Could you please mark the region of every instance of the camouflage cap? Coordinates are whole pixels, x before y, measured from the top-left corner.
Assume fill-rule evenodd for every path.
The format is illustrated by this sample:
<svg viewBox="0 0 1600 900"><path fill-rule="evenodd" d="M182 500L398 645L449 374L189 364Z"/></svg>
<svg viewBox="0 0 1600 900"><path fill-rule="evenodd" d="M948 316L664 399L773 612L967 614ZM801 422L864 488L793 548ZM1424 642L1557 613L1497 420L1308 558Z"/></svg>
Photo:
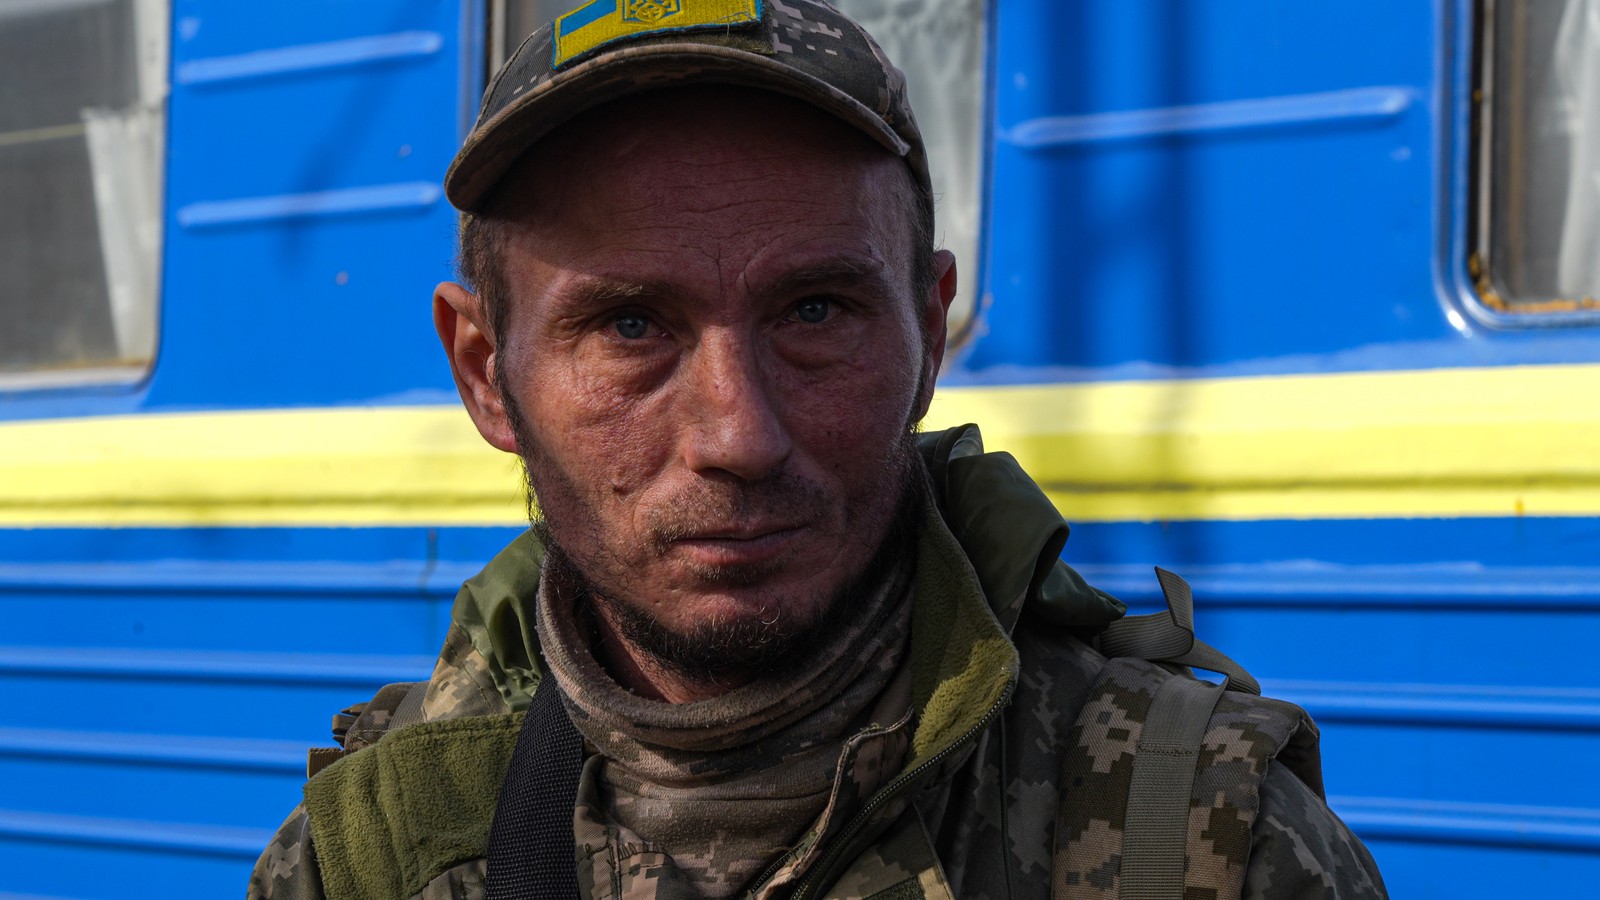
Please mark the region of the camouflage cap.
<svg viewBox="0 0 1600 900"><path fill-rule="evenodd" d="M778 92L814 105L851 124L906 161L924 192L930 190L925 149L910 106L903 73L892 65L878 44L861 26L823 0L591 0L531 34L500 71L487 89L476 125L446 174L445 192L452 205L465 212L477 211L500 179L535 142L586 109L642 91L679 85L712 84L747 86Z"/></svg>

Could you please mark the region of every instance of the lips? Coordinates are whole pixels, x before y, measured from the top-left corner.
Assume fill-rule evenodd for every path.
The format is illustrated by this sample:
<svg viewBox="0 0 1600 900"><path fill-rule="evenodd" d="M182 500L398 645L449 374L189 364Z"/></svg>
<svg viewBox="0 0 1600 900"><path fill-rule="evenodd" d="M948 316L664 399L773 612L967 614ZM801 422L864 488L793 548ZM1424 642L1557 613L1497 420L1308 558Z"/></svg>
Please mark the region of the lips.
<svg viewBox="0 0 1600 900"><path fill-rule="evenodd" d="M674 539L670 546L700 565L714 567L754 565L773 561L791 549L804 533L804 526L781 525L764 525L699 531Z"/></svg>

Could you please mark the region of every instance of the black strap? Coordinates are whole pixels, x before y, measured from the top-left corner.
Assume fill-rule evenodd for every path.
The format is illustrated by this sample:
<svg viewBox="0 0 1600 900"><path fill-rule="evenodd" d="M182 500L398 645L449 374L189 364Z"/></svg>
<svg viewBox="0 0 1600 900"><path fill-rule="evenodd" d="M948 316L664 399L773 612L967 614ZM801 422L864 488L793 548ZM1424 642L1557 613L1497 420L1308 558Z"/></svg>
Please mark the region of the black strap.
<svg viewBox="0 0 1600 900"><path fill-rule="evenodd" d="M554 677L545 677L534 691L500 791L489 838L486 893L488 900L571 900L578 897L577 871L573 816L583 758L583 740L565 711Z"/></svg>

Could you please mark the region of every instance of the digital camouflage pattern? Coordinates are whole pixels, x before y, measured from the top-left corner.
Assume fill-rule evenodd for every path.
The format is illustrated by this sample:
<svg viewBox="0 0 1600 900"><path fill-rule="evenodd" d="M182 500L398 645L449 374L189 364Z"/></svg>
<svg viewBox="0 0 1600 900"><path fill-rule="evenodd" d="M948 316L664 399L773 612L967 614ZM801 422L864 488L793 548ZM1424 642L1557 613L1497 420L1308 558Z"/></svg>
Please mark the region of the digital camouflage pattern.
<svg viewBox="0 0 1600 900"><path fill-rule="evenodd" d="M1124 814L1135 760L1156 690L1174 674L1142 660L1118 659L1104 666L1065 743L1077 751L1068 756L1062 778L1084 801L1062 805L1056 822L1053 883L1074 896L1116 898L1119 890L1119 861L1125 827ZM1185 871L1189 888L1230 897L1240 892L1251 850L1251 829L1258 812L1257 792L1271 761L1298 735L1303 745L1314 746L1315 728L1298 708L1253 696L1247 700L1224 694L1212 716L1200 748L1186 846L1194 849ZM1301 753L1306 780L1320 780L1320 770L1308 754Z"/></svg>
<svg viewBox="0 0 1600 900"><path fill-rule="evenodd" d="M275 898L279 900L317 900L324 896L319 869L311 846L310 825L303 807L296 805L255 864L247 889L247 896L251 898Z"/></svg>
<svg viewBox="0 0 1600 900"><path fill-rule="evenodd" d="M829 800L846 825L803 834L775 872L751 882L755 896L1031 898L1056 897L1109 897L1116 891L1121 804L1114 789L1137 737L1139 712L1165 671L1146 663L1115 664L1115 678L1088 635L1117 613L1053 557L1065 530L1050 504L1005 454L982 454L973 429L925 438L941 516L926 523L919 551L909 664L915 730L910 757L884 787L871 791L887 760L849 754ZM1302 713L1287 704L1228 694L1209 724L1191 806L1187 900L1230 896L1327 900L1387 896L1368 852L1294 770L1309 771L1314 734ZM462 589L444 654L422 704L429 722L484 715L515 729L521 717L499 715L526 703L526 683L540 676L529 598L539 568L526 536ZM588 898L696 897L659 849L627 839L588 811L599 807L592 796L576 810L581 887ZM312 900L326 896L308 817L297 808L256 866L250 897ZM481 851L419 875L392 897L482 898ZM401 728L308 783L307 797L343 768L382 758ZM486 848L489 822L474 823ZM493 808L493 796L473 808Z"/></svg>

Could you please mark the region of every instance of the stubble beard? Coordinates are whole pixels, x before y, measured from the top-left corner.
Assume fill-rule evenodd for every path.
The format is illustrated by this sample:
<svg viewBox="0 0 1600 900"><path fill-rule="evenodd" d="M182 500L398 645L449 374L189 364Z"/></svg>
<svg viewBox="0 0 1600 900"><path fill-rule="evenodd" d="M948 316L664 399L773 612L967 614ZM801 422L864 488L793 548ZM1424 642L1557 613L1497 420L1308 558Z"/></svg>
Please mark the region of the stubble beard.
<svg viewBox="0 0 1600 900"><path fill-rule="evenodd" d="M627 565L606 552L605 535L585 534L563 522L553 522L535 502L542 486L564 488L567 496L578 496L578 486L547 456L512 397L501 397L516 436L525 470L530 526L544 547L546 588L573 598L579 621L597 641L602 620L663 671L703 684L737 683L791 671L841 624L887 573L899 568L915 550L927 488L917 451L915 424L907 424L882 464L882 478L869 493L895 498L882 539L861 570L830 592L823 588L806 598L758 597L754 614L697 620L687 630L675 630L606 586L619 580ZM828 501L820 488L781 472L762 481L713 486L654 508L646 518L653 552L664 554L676 538L693 533L698 522L725 520L747 509L799 511L817 510ZM780 559L763 564L695 568L690 572L705 588L757 588L788 562ZM580 564L566 545L591 548L587 564Z"/></svg>

